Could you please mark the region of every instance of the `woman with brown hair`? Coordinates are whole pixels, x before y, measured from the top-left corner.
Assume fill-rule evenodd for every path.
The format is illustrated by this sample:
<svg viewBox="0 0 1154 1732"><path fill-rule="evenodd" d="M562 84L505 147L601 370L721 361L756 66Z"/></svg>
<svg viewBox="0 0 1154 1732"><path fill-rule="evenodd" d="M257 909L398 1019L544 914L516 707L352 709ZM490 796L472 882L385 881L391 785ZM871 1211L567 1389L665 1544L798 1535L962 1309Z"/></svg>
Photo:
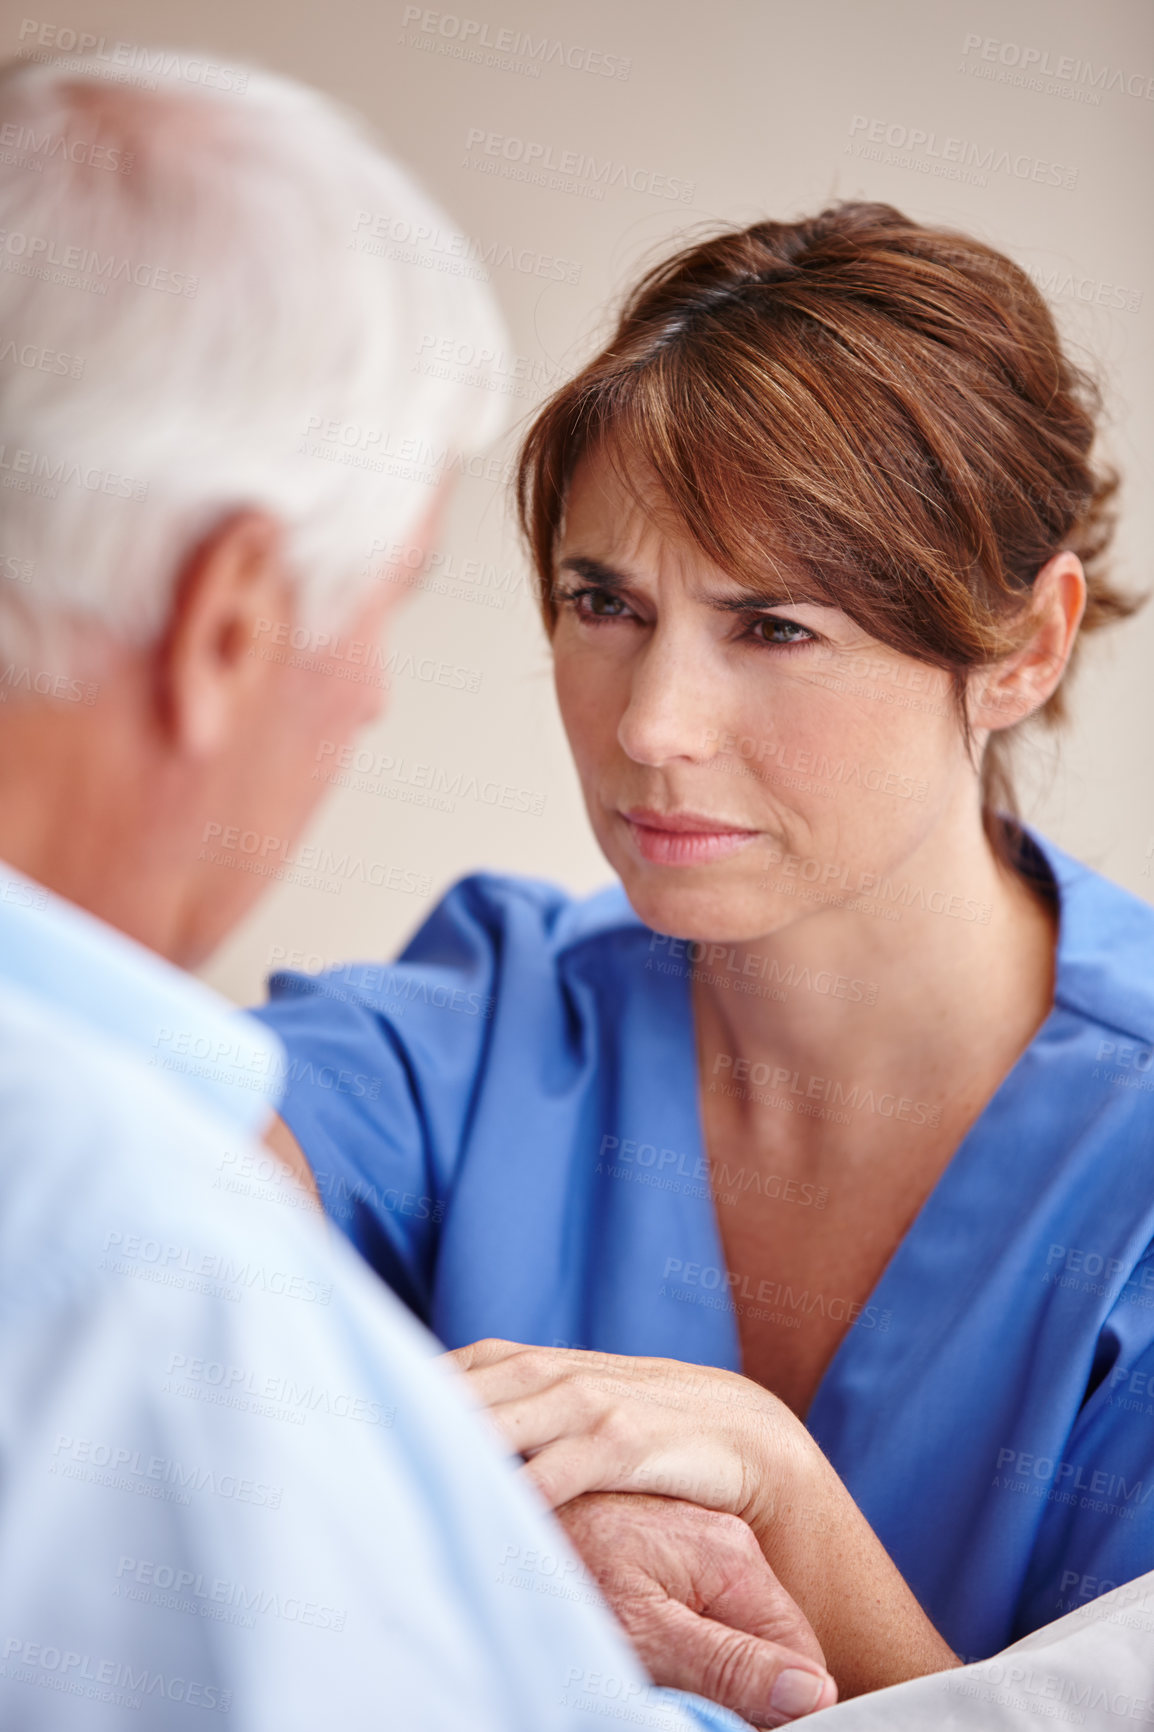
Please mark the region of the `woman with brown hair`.
<svg viewBox="0 0 1154 1732"><path fill-rule="evenodd" d="M622 886L583 903L540 883L480 876L455 887L394 966L274 977L266 1017L292 1058L279 1145L306 1158L323 1202L382 1275L457 1355L511 1446L554 1506L592 1489L663 1491L743 1515L816 1629L843 1696L987 1654L1154 1563L1154 1450L1144 1393L1154 1373L1154 913L1016 821L1005 748L1027 717L1055 718L1078 635L1132 610L1102 572L1113 480L1094 468L1094 392L1063 355L1049 311L1023 271L979 241L916 224L888 206L849 204L794 224L764 223L688 248L649 274L629 298L611 342L540 411L523 449L519 498L552 645L558 695L593 829Z"/></svg>

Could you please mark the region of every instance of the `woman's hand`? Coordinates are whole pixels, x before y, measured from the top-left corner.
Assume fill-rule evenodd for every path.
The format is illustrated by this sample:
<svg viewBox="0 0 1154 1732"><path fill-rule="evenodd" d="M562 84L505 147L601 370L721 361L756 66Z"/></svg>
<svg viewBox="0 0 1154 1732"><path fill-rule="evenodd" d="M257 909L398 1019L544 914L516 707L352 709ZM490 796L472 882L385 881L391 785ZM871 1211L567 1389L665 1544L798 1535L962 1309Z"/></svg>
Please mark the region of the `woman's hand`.
<svg viewBox="0 0 1154 1732"><path fill-rule="evenodd" d="M554 1508L588 1491L647 1492L682 1498L747 1520L778 1580L810 1620L843 1698L958 1665L958 1659L934 1629L835 1472L796 1416L763 1387L733 1373L671 1360L638 1358L483 1340L451 1354L511 1450L526 1456L524 1471Z"/></svg>
<svg viewBox="0 0 1154 1732"><path fill-rule="evenodd" d="M476 1397L485 1405L509 1449L526 1457L525 1475L554 1508L590 1491L632 1491L676 1497L745 1519L757 1531L773 1521L775 1491L815 1446L797 1419L777 1398L752 1381L727 1371L677 1361L528 1346L500 1340L484 1340L450 1355L466 1374Z"/></svg>

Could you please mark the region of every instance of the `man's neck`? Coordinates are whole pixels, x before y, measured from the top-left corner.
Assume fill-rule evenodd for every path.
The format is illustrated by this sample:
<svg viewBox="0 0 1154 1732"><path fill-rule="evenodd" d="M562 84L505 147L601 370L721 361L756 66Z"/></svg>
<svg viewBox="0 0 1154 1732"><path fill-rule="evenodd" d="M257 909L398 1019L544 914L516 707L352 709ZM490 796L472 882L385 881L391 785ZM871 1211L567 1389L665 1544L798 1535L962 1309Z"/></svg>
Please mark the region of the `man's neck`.
<svg viewBox="0 0 1154 1732"><path fill-rule="evenodd" d="M158 847L155 800L147 800L151 781L138 738L124 726L117 702L75 708L51 701L19 700L0 707L0 857L18 871L173 960L180 959L181 887L179 877L156 871Z"/></svg>

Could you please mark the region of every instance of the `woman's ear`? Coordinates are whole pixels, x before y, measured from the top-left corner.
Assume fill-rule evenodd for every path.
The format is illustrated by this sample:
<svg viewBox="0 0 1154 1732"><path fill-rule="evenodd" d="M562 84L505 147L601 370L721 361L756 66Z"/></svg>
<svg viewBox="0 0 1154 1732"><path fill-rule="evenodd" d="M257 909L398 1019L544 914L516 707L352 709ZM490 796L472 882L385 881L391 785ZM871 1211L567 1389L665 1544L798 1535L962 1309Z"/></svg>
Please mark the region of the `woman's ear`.
<svg viewBox="0 0 1154 1732"><path fill-rule="evenodd" d="M1057 688L1068 662L1085 609L1086 583L1082 562L1074 553L1066 551L1056 555L1040 570L1032 590L1031 613L1035 629L1025 646L975 675L971 682L969 703L971 724L975 730L1000 731L1013 726L1041 708Z"/></svg>

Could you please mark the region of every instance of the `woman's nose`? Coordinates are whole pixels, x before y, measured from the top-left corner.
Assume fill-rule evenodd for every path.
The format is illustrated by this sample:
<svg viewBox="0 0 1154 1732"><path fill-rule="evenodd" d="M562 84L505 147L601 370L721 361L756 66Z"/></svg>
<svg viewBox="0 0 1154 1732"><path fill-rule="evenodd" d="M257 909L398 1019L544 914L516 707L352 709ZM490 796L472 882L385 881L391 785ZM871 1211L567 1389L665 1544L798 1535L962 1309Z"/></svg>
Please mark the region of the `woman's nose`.
<svg viewBox="0 0 1154 1732"><path fill-rule="evenodd" d="M717 739L725 727L725 683L714 675L707 655L691 644L667 640L657 631L633 664L629 701L618 727L618 743L633 761L653 767L675 760L704 761L715 755Z"/></svg>

